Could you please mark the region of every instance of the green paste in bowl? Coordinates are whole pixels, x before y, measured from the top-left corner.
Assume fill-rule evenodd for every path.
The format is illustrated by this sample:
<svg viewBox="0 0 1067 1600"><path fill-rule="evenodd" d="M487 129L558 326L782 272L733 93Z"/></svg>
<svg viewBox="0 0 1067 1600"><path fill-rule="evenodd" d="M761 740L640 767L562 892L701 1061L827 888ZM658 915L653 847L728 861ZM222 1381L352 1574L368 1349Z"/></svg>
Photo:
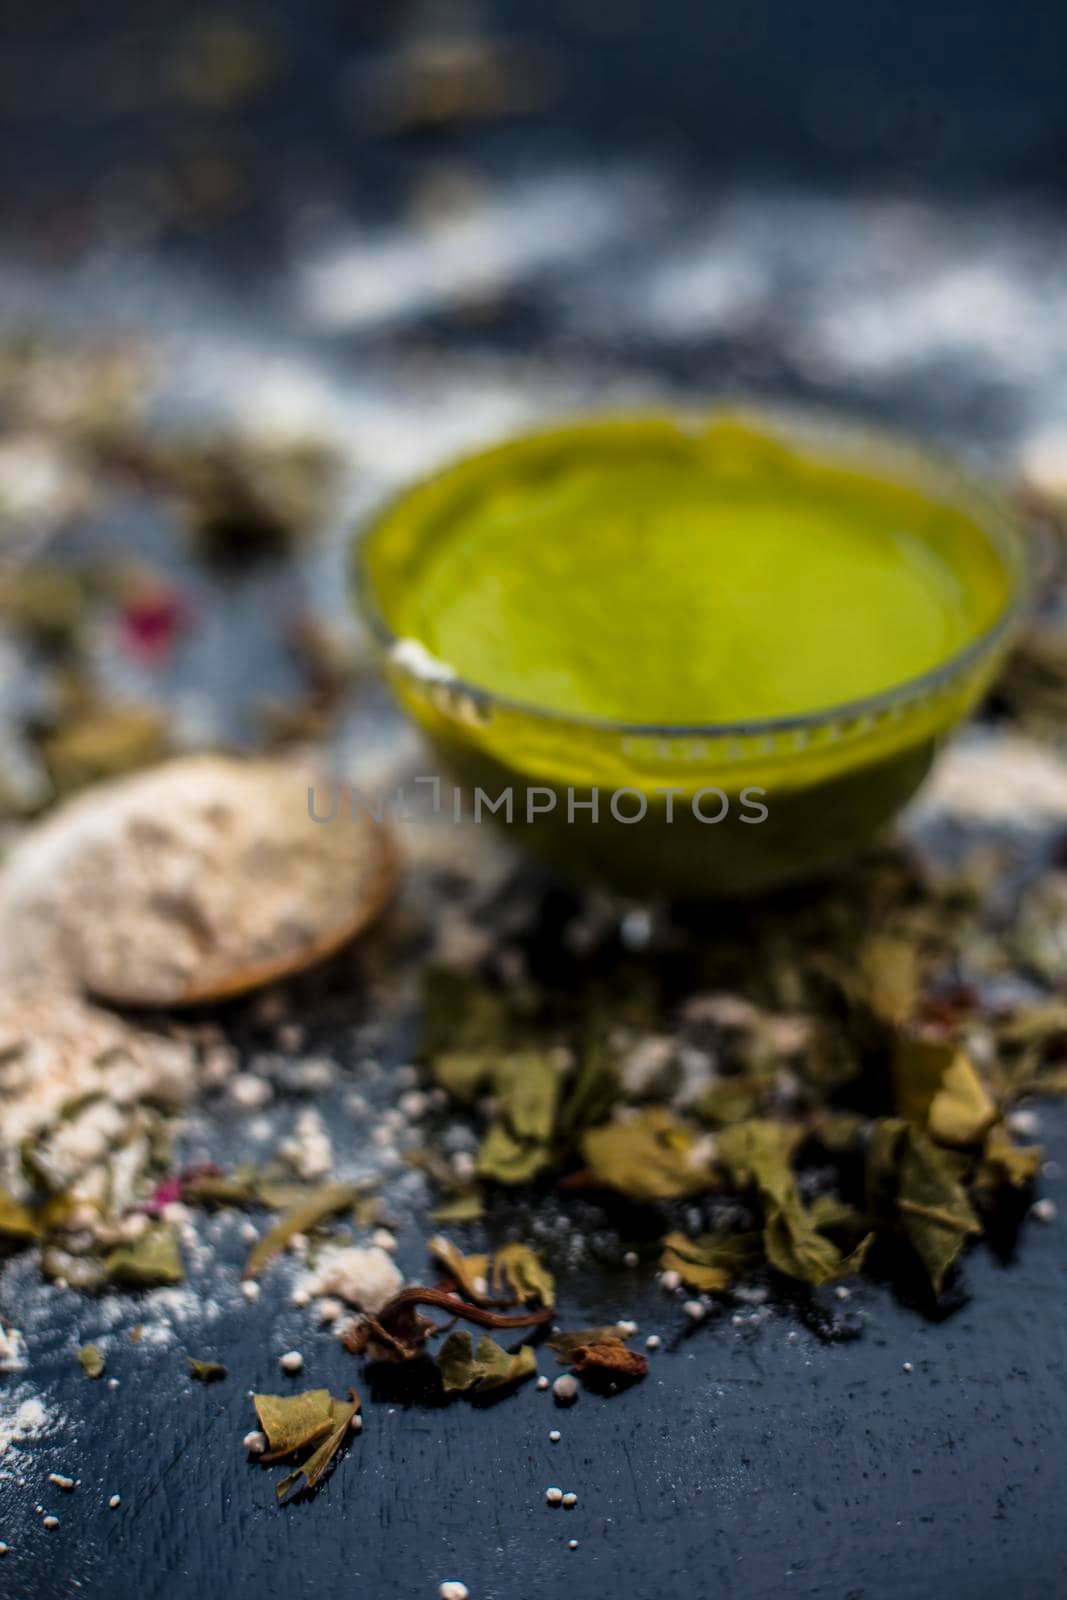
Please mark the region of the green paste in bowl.
<svg viewBox="0 0 1067 1600"><path fill-rule="evenodd" d="M638 894L735 894L762 890L823 869L860 847L914 791L943 733L973 705L1001 658L1020 599L1023 557L1011 521L988 496L908 447L840 424L725 411L697 416L606 419L535 434L461 462L400 496L368 531L360 547L361 596L401 701L428 731L473 806L476 788L493 800L508 787L516 836L566 866Z"/></svg>

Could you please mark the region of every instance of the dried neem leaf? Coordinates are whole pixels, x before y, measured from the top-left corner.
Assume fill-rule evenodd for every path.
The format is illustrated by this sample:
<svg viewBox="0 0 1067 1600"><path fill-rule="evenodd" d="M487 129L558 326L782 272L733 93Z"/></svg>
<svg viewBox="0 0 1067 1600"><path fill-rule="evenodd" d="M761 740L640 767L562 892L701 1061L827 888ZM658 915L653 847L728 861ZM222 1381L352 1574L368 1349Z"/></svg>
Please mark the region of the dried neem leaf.
<svg viewBox="0 0 1067 1600"><path fill-rule="evenodd" d="M9 1192L0 1187L0 1240L21 1244L30 1242L39 1237L42 1231L39 1221Z"/></svg>
<svg viewBox="0 0 1067 1600"><path fill-rule="evenodd" d="M85 617L88 596L86 584L79 574L65 567L36 562L32 566L19 570L8 570L0 573L0 619L46 648L55 649L72 644L76 639Z"/></svg>
<svg viewBox="0 0 1067 1600"><path fill-rule="evenodd" d="M620 1338L612 1338L593 1342L573 1349L570 1358L570 1365L586 1381L595 1380L610 1381L618 1385L630 1383L644 1377L649 1369L646 1357L627 1348Z"/></svg>
<svg viewBox="0 0 1067 1600"><path fill-rule="evenodd" d="M780 1272L816 1286L859 1272L873 1237L864 1238L849 1255L844 1255L822 1230L819 1214L805 1207L798 1194L791 1166L792 1156L803 1137L803 1129L757 1119L725 1129L718 1139L718 1157L741 1187L755 1186L759 1190L764 1214L764 1247L768 1261Z"/></svg>
<svg viewBox="0 0 1067 1600"><path fill-rule="evenodd" d="M757 1075L750 1077L743 1076L725 1079L709 1087L700 1098L695 1107L698 1117L714 1126L722 1126L754 1118L763 1109L778 1080L775 1075Z"/></svg>
<svg viewBox="0 0 1067 1600"><path fill-rule="evenodd" d="M435 1222L459 1224L472 1222L481 1219L485 1213L485 1202L482 1190L476 1183L455 1189L453 1193L432 1210L431 1217Z"/></svg>
<svg viewBox="0 0 1067 1600"><path fill-rule="evenodd" d="M421 1056L432 1062L434 1074L441 1086L453 1091L441 1075L441 1058L446 1054L475 1056L491 1070L493 1060L506 1053L512 1045L514 1033L507 1000L499 991L489 988L472 973L456 968L433 966L426 970L423 980L423 1009L420 1046ZM461 1084L466 1081L461 1070L457 1076ZM457 1089L457 1098L465 1098Z"/></svg>
<svg viewBox="0 0 1067 1600"><path fill-rule="evenodd" d="M936 1142L957 1147L969 1147L979 1143L998 1117L996 1105L967 1054L957 1046L898 1033L893 1045L892 1068L897 1109L905 1119L926 1130Z"/></svg>
<svg viewBox="0 0 1067 1600"><path fill-rule="evenodd" d="M504 1246L495 1253L492 1265L492 1285L496 1295L507 1295L510 1301L547 1306L555 1305L555 1279L532 1248L519 1243L513 1243Z"/></svg>
<svg viewBox="0 0 1067 1600"><path fill-rule="evenodd" d="M879 1118L872 1124L867 1143L865 1165L865 1197L867 1209L873 1217L889 1222L895 1218L901 1148L909 1126L902 1118Z"/></svg>
<svg viewBox="0 0 1067 1600"><path fill-rule="evenodd" d="M349 1433L354 1416L360 1408L360 1400L355 1390L349 1390L350 1402L331 1400L331 1428L311 1456L278 1484L276 1492L279 1502L285 1499L296 1488L314 1489L330 1466Z"/></svg>
<svg viewBox="0 0 1067 1600"><path fill-rule="evenodd" d="M104 1266L107 1281L115 1286L142 1289L179 1284L185 1278L177 1236L170 1227L162 1223L152 1223L133 1243L117 1247L107 1256Z"/></svg>
<svg viewBox="0 0 1067 1600"><path fill-rule="evenodd" d="M478 1153L477 1176L507 1185L525 1184L551 1164L553 1157L551 1146L560 1094L561 1066L552 1051L526 1051L510 1055L495 1065L492 1077L496 1102L494 1118Z"/></svg>
<svg viewBox="0 0 1067 1600"><path fill-rule="evenodd" d="M496 1121L490 1127L479 1149L477 1159L477 1171L480 1178L512 1188L530 1182L551 1164L550 1148L541 1144L520 1140L504 1121Z"/></svg>
<svg viewBox="0 0 1067 1600"><path fill-rule="evenodd" d="M78 1352L78 1360L85 1375L91 1379L99 1379L104 1373L106 1366L106 1360L103 1353L97 1345L88 1344L81 1347Z"/></svg>
<svg viewBox="0 0 1067 1600"><path fill-rule="evenodd" d="M186 1204L208 1208L232 1207L237 1208L252 1208L267 1205L267 1201L253 1174L244 1177L240 1172L229 1175L221 1173L197 1173L181 1180L181 1199Z"/></svg>
<svg viewBox="0 0 1067 1600"><path fill-rule="evenodd" d="M1039 1174L1044 1158L1044 1150L1039 1146L1021 1146L1016 1144L1003 1126L999 1124L992 1128L987 1136L975 1180L978 1188L991 1189L1007 1186L1021 1190L1029 1187Z"/></svg>
<svg viewBox="0 0 1067 1600"><path fill-rule="evenodd" d="M613 1385L618 1388L644 1377L648 1370L647 1358L629 1349L614 1327L554 1335L548 1342L561 1364L571 1366L591 1387L598 1388Z"/></svg>
<svg viewBox="0 0 1067 1600"><path fill-rule="evenodd" d="M294 1234L307 1232L338 1213L351 1207L359 1197L360 1189L357 1184L323 1184L298 1200L256 1244L251 1251L243 1273L244 1278L255 1278L287 1244Z"/></svg>
<svg viewBox="0 0 1067 1600"><path fill-rule="evenodd" d="M1030 970L1053 986L1061 986L1067 974L1067 871L1046 874L1025 893L1021 903L1014 933L1014 942L1020 958Z"/></svg>
<svg viewBox="0 0 1067 1600"><path fill-rule="evenodd" d="M441 1265L466 1297L480 1305L488 1305L490 1301L488 1281L489 1269L489 1257L485 1254L464 1256L452 1242L442 1235L436 1235L429 1240L428 1249L432 1258Z"/></svg>
<svg viewBox="0 0 1067 1600"><path fill-rule="evenodd" d="M487 1052L447 1051L436 1056L433 1063L433 1075L436 1082L453 1099L465 1105L472 1105L481 1093L494 1085L498 1057Z"/></svg>
<svg viewBox="0 0 1067 1600"><path fill-rule="evenodd" d="M909 1124L898 1144L898 1188L896 1205L905 1233L923 1264L935 1293L940 1293L949 1269L955 1261L967 1238L981 1235L982 1228L960 1180L966 1164L955 1152L941 1149L919 1130Z"/></svg>
<svg viewBox="0 0 1067 1600"><path fill-rule="evenodd" d="M993 1032L997 1052L998 1086L1003 1097L1016 1099L1028 1093L1060 1094L1067 1091L1067 1003L1053 1000L1020 1010L993 1023Z"/></svg>
<svg viewBox="0 0 1067 1600"><path fill-rule="evenodd" d="M487 1333L480 1338L476 1350L472 1350L471 1335L463 1329L449 1334L438 1354L437 1361L445 1391L481 1397L489 1393L502 1393L536 1374L536 1358L532 1347L523 1344L514 1356L503 1349Z"/></svg>
<svg viewBox="0 0 1067 1600"><path fill-rule="evenodd" d="M209 1383L219 1381L228 1376L228 1368L218 1361L189 1358L189 1363L190 1376L198 1381Z"/></svg>
<svg viewBox="0 0 1067 1600"><path fill-rule="evenodd" d="M596 1180L606 1186L640 1200L670 1200L698 1193L712 1187L710 1167L704 1147L690 1128L664 1107L649 1107L631 1119L613 1122L585 1132L581 1140L581 1153Z"/></svg>
<svg viewBox="0 0 1067 1600"><path fill-rule="evenodd" d="M602 1123L609 1115L619 1096L619 1075L614 1055L605 1041L596 1036L588 1040L580 1056L578 1068L561 1107L558 1122L558 1132L564 1142L570 1144L583 1129Z"/></svg>
<svg viewBox="0 0 1067 1600"><path fill-rule="evenodd" d="M268 1451L261 1459L268 1464L308 1447L317 1442L331 1429L333 1400L328 1390L316 1389L289 1396L253 1393L252 1398L261 1427L267 1439Z"/></svg>
<svg viewBox="0 0 1067 1600"><path fill-rule="evenodd" d="M1067 1039L1067 1001L1050 1000L1035 1005L1018 1009L994 1023L997 1042L1006 1047L1019 1047L1033 1045L1044 1045L1060 1039Z"/></svg>
<svg viewBox="0 0 1067 1600"><path fill-rule="evenodd" d="M724 1290L763 1260L762 1236L756 1232L742 1233L703 1234L694 1240L679 1232L673 1232L664 1237L660 1268L676 1271L687 1286L702 1292L716 1292Z"/></svg>
<svg viewBox="0 0 1067 1600"><path fill-rule="evenodd" d="M910 1020L916 1011L920 996L920 963L918 946L915 941L895 934L880 934L869 939L861 950L858 963L860 992L875 1016L882 1022L892 1027L900 1027Z"/></svg>
<svg viewBox="0 0 1067 1600"><path fill-rule="evenodd" d="M58 730L42 739L42 750L56 793L61 796L67 796L91 783L133 773L160 760L167 751L168 727L164 715L153 707L116 705L88 709L66 720Z"/></svg>
<svg viewBox="0 0 1067 1600"><path fill-rule="evenodd" d="M826 1110L817 1112L811 1119L811 1133L830 1154L842 1154L858 1146L869 1121L856 1113Z"/></svg>
<svg viewBox="0 0 1067 1600"><path fill-rule="evenodd" d="M327 1390L318 1389L291 1396L256 1394L252 1396L261 1427L267 1438L268 1450L260 1459L263 1464L269 1464L304 1451L312 1451L305 1461L279 1483L276 1494L280 1501L301 1484L308 1489L314 1488L330 1464L344 1440L361 1402L355 1390L350 1390L348 1402L335 1399Z"/></svg>
<svg viewBox="0 0 1067 1600"><path fill-rule="evenodd" d="M726 1169L734 1183L741 1189L755 1186L777 1198L787 1195L793 1188L791 1160L804 1137L804 1127L765 1119L750 1119L721 1130L716 1139L716 1160Z"/></svg>
<svg viewBox="0 0 1067 1600"><path fill-rule="evenodd" d="M764 1245L768 1260L779 1272L817 1286L853 1275L861 1270L874 1237L873 1233L866 1235L849 1254L843 1255L836 1245L821 1232L811 1214L797 1201L793 1204L773 1205L765 1212Z"/></svg>

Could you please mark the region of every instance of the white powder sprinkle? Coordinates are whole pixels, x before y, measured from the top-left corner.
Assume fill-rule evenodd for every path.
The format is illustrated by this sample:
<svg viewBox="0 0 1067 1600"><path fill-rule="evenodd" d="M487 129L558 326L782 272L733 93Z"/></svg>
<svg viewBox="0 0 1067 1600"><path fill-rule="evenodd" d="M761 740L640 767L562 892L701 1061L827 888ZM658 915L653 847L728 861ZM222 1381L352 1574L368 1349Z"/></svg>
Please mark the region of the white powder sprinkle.
<svg viewBox="0 0 1067 1600"><path fill-rule="evenodd" d="M346 1247L323 1251L314 1273L303 1282L310 1295L334 1295L366 1312L375 1313L402 1288L404 1279L391 1256L378 1246L366 1248Z"/></svg>
<svg viewBox="0 0 1067 1600"><path fill-rule="evenodd" d="M13 1327L6 1327L0 1322L0 1372L11 1373L23 1371L27 1363L25 1343L21 1332Z"/></svg>
<svg viewBox="0 0 1067 1600"><path fill-rule="evenodd" d="M34 1438L44 1430L48 1422L48 1416L44 1405L39 1398L32 1395L15 1404L14 1398L3 1394L0 1398L0 1457L8 1450Z"/></svg>

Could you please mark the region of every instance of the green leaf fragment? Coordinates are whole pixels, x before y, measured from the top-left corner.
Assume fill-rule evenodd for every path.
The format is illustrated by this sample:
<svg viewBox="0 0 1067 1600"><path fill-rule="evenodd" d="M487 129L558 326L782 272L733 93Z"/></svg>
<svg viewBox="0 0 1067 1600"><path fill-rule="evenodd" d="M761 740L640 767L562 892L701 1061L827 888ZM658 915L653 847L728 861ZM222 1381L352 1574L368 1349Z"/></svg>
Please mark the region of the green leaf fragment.
<svg viewBox="0 0 1067 1600"><path fill-rule="evenodd" d="M988 1134L975 1182L982 1189L994 1189L1004 1186L1020 1189L1028 1188L1039 1174L1044 1158L1044 1151L1040 1146L1017 1146L1002 1125L996 1125Z"/></svg>
<svg viewBox="0 0 1067 1600"><path fill-rule="evenodd" d="M527 1305L536 1304L549 1307L555 1303L555 1280L533 1249L520 1243L513 1243L503 1247L495 1253L492 1266L492 1282L495 1293L508 1295L511 1300Z"/></svg>
<svg viewBox="0 0 1067 1600"><path fill-rule="evenodd" d="M915 941L897 935L883 934L870 938L861 951L859 962L861 994L878 1020L892 1027L901 1027L913 1016L920 997L919 977L920 969L918 949Z"/></svg>
<svg viewBox="0 0 1067 1600"><path fill-rule="evenodd" d="M616 1121L586 1132L581 1139L581 1152L597 1182L639 1200L670 1200L698 1193L712 1187L710 1166L700 1142L691 1130L664 1107L649 1107L631 1119Z"/></svg>
<svg viewBox="0 0 1067 1600"><path fill-rule="evenodd" d="M6 1190L0 1189L0 1239L17 1243L27 1243L39 1237L42 1231L39 1222L29 1211Z"/></svg>
<svg viewBox="0 0 1067 1600"><path fill-rule="evenodd" d="M714 1126L726 1125L754 1118L763 1106L776 1081L772 1075L727 1078L709 1087L701 1097L696 1106L697 1113L702 1120Z"/></svg>
<svg viewBox="0 0 1067 1600"><path fill-rule="evenodd" d="M464 1256L452 1242L442 1235L435 1235L428 1241L428 1249L431 1256L453 1280L465 1297L476 1304L484 1306L489 1304L488 1280L489 1270L489 1257L485 1254Z"/></svg>
<svg viewBox="0 0 1067 1600"><path fill-rule="evenodd" d="M922 1261L935 1293L941 1291L949 1269L955 1261L967 1238L981 1235L982 1228L960 1181L961 1163L954 1153L942 1150L916 1128L909 1128L902 1147L897 1204L906 1235Z"/></svg>
<svg viewBox="0 0 1067 1600"><path fill-rule="evenodd" d="M162 1223L153 1223L131 1244L119 1246L107 1255L104 1268L107 1281L114 1286L141 1289L179 1284L185 1278L177 1236L170 1227Z"/></svg>
<svg viewBox="0 0 1067 1600"><path fill-rule="evenodd" d="M485 1203L482 1191L478 1185L474 1184L456 1190L431 1211L431 1215L434 1222L448 1224L459 1224L472 1222L481 1219L485 1212Z"/></svg>
<svg viewBox="0 0 1067 1600"><path fill-rule="evenodd" d="M297 1487L313 1489L327 1470L344 1441L361 1402L355 1391L350 1389L348 1401L337 1400L324 1388L290 1396L255 1394L253 1400L261 1428L267 1437L268 1450L260 1459L266 1466L303 1451L311 1451L310 1455L278 1484L276 1492L279 1502Z"/></svg>
<svg viewBox="0 0 1067 1600"><path fill-rule="evenodd" d="M277 1484L276 1494L280 1503L296 1488L314 1489L329 1468L350 1431L352 1422L360 1403L354 1391L350 1391L352 1398L349 1403L332 1399L331 1406L330 1430L309 1458Z"/></svg>
<svg viewBox="0 0 1067 1600"><path fill-rule="evenodd" d="M226 1366L216 1361L189 1358L189 1368L191 1377L198 1381L210 1383L222 1380L228 1376L228 1370Z"/></svg>
<svg viewBox="0 0 1067 1600"><path fill-rule="evenodd" d="M898 1118L885 1118L875 1124L867 1150L867 1203L872 1213L888 1222L898 1222L922 1263L935 1293L940 1293L948 1273L967 1239L981 1234L982 1229L961 1181L969 1163L961 1154L938 1147L924 1132Z"/></svg>
<svg viewBox="0 0 1067 1600"><path fill-rule="evenodd" d="M536 1374L536 1357L532 1347L524 1344L514 1356L502 1348L487 1334L480 1338L476 1350L472 1350L471 1334L463 1330L450 1333L438 1353L437 1361L446 1393L462 1393L471 1397L503 1393Z"/></svg>
<svg viewBox="0 0 1067 1600"><path fill-rule="evenodd" d="M448 1093L450 1097L466 1105L472 1105L481 1093L492 1086L498 1058L485 1052L450 1051L437 1056L433 1065L433 1073L436 1083Z"/></svg>
<svg viewBox="0 0 1067 1600"><path fill-rule="evenodd" d="M308 1447L322 1438L331 1429L333 1400L327 1389L316 1389L289 1396L254 1393L252 1398L261 1427L267 1438L268 1450L261 1459L268 1464Z"/></svg>
<svg viewBox="0 0 1067 1600"><path fill-rule="evenodd" d="M847 1256L822 1231L827 1224L817 1211L807 1208L799 1197L790 1161L803 1136L802 1129L759 1119L724 1129L718 1139L718 1157L740 1187L754 1186L759 1191L764 1213L764 1247L769 1263L784 1274L816 1286L850 1275L860 1270L873 1238L866 1236Z"/></svg>
<svg viewBox="0 0 1067 1600"><path fill-rule="evenodd" d="M553 1158L552 1143L560 1094L561 1070L559 1063L550 1051L527 1051L505 1057L494 1066L492 1076L496 1105L494 1117L478 1154L477 1171L479 1177L512 1186L529 1181L550 1165Z"/></svg>
<svg viewBox="0 0 1067 1600"><path fill-rule="evenodd" d="M967 1148L980 1143L997 1118L997 1108L969 1057L954 1045L898 1034L894 1042L892 1064L897 1107L902 1117L926 1130L937 1143Z"/></svg>
<svg viewBox="0 0 1067 1600"><path fill-rule="evenodd" d="M596 1038L588 1042L581 1056L578 1069L561 1108L559 1118L559 1135L569 1144L583 1129L602 1123L609 1115L619 1095L619 1075L614 1058L604 1040Z"/></svg>
<svg viewBox="0 0 1067 1600"><path fill-rule="evenodd" d="M91 1379L99 1379L104 1373L106 1366L106 1361L103 1353L97 1345L88 1344L81 1347L78 1352L78 1360L86 1376Z"/></svg>
<svg viewBox="0 0 1067 1600"><path fill-rule="evenodd" d="M718 1292L729 1288L731 1284L759 1263L763 1256L763 1244L759 1233L707 1234L691 1239L678 1231L666 1235L660 1264L662 1268L676 1271L686 1285L700 1292Z"/></svg>

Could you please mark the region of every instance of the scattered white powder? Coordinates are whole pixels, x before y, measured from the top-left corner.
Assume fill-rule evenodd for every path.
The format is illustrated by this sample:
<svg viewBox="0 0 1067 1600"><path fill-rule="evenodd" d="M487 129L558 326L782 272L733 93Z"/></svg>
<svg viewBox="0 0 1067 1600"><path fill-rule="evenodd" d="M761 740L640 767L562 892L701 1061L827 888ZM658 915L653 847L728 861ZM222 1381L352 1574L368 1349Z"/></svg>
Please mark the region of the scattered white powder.
<svg viewBox="0 0 1067 1600"><path fill-rule="evenodd" d="M320 1113L311 1108L299 1112L292 1137L281 1143L280 1152L302 1179L309 1182L325 1177L332 1170L333 1160L332 1146Z"/></svg>
<svg viewBox="0 0 1067 1600"><path fill-rule="evenodd" d="M339 1297L358 1308L371 1313L378 1311L403 1285L403 1277L390 1255L379 1247L345 1247L323 1251L314 1273L302 1281L310 1296L330 1295Z"/></svg>
<svg viewBox="0 0 1067 1600"><path fill-rule="evenodd" d="M27 1363L25 1344L21 1331L13 1327L6 1327L0 1322L0 1372L12 1373L22 1371Z"/></svg>
<svg viewBox="0 0 1067 1600"><path fill-rule="evenodd" d="M1050 750L1020 734L975 729L951 743L941 757L911 811L916 817L947 814L960 820L1025 828L1047 825L1050 818L1067 818L1067 762Z"/></svg>
<svg viewBox="0 0 1067 1600"><path fill-rule="evenodd" d="M0 1457L10 1448L19 1446L39 1436L45 1431L49 1421L46 1409L39 1397L31 1395L19 1401L16 1394L0 1394Z"/></svg>

